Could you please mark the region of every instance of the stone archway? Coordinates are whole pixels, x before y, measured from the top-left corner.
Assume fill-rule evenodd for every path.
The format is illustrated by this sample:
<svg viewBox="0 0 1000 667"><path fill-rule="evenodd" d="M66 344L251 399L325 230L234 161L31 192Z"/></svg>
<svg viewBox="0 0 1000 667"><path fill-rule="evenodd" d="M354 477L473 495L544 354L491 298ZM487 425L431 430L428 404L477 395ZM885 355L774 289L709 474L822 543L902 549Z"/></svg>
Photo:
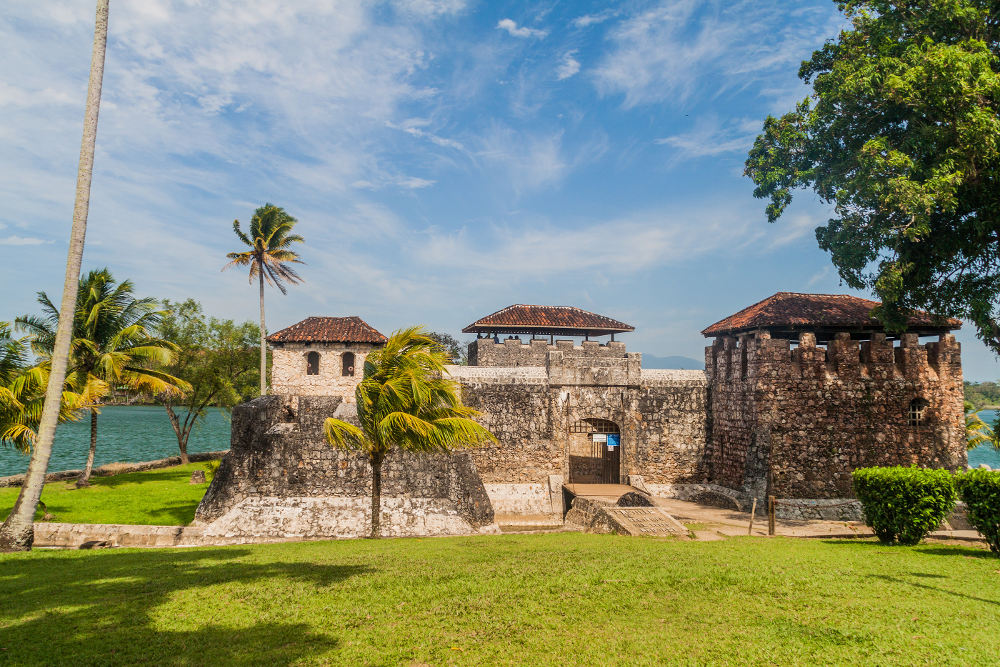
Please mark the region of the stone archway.
<svg viewBox="0 0 1000 667"><path fill-rule="evenodd" d="M568 437L569 483L596 484L620 484L621 428L614 421L597 418L585 418L577 421L570 426Z"/></svg>

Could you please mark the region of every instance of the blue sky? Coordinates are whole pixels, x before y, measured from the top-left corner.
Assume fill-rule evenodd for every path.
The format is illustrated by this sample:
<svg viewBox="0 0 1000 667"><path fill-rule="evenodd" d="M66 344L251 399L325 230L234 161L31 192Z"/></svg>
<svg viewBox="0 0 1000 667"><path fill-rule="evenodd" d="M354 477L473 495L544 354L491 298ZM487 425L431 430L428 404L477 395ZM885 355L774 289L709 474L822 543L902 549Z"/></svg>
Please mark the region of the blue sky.
<svg viewBox="0 0 1000 667"><path fill-rule="evenodd" d="M842 20L830 0L679 0L609 3L448 0L237 2L124 0L113 3L85 267L110 266L117 277L133 279L140 294L173 299L198 298L212 314L243 319L256 317L256 293L240 273L219 271L226 252L239 248L230 226L266 200L282 206L301 221L304 285L268 294L269 330L314 314L358 314L384 332L417 322L456 335L465 324L512 303L575 305L631 322L630 350L703 358L702 328L779 290L848 293L811 233L828 212L811 192L802 192L779 224L769 225L741 169L745 154L766 114L783 112L809 91L796 77L799 62L838 30ZM92 2L14 2L0 16L0 198L0 320L35 310L36 290L59 291L65 259L93 27ZM968 379L1000 377L996 361L967 327L960 334Z"/></svg>

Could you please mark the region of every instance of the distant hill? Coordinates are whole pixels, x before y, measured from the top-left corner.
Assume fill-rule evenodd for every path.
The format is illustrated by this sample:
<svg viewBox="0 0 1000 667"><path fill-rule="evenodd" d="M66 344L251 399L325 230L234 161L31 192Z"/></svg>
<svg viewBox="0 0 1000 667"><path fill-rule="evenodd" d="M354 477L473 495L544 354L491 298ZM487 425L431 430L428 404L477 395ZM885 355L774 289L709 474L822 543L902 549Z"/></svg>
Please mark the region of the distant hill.
<svg viewBox="0 0 1000 667"><path fill-rule="evenodd" d="M648 369L670 369L693 370L704 370L704 363L703 361L683 356L659 356L647 353L643 353L642 360L642 367Z"/></svg>

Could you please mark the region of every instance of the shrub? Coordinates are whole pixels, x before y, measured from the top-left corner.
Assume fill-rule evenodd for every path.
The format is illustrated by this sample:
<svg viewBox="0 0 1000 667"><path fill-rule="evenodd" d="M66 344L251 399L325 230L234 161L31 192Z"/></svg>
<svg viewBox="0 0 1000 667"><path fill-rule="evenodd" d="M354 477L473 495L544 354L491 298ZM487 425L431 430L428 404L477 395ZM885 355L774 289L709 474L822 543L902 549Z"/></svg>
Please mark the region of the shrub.
<svg viewBox="0 0 1000 667"><path fill-rule="evenodd" d="M855 493L863 506L867 523L882 543L911 545L916 544L929 532L939 525L954 508L956 493L952 474L945 470L898 466L863 468L853 471L853 484Z"/></svg>
<svg viewBox="0 0 1000 667"><path fill-rule="evenodd" d="M208 461L205 465L206 475L206 481L211 482L221 463L221 461L217 459Z"/></svg>
<svg viewBox="0 0 1000 667"><path fill-rule="evenodd" d="M966 503L969 520L986 539L994 553L1000 555L1000 471L992 471L976 469L956 476L955 483L961 499Z"/></svg>

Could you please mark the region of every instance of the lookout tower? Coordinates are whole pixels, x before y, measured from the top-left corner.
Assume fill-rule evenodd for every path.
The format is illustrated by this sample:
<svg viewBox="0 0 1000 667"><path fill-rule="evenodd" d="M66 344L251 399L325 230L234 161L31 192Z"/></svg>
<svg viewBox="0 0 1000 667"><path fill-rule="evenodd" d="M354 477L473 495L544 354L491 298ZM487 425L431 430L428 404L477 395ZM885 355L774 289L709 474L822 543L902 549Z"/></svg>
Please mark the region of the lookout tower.
<svg viewBox="0 0 1000 667"><path fill-rule="evenodd" d="M851 473L855 468L876 465L914 465L955 470L966 466L960 348L950 331L960 328L962 322L917 311L909 318L906 334L890 334L870 312L880 303L852 296L779 292L704 329L702 334L715 339L705 352L710 406L707 458L711 481L762 500L769 494L782 498L851 498ZM936 340L920 345L919 338L934 335Z"/></svg>
<svg viewBox="0 0 1000 667"><path fill-rule="evenodd" d="M354 391L361 378L365 358L369 352L385 344L386 337L357 316L343 317L310 317L268 336L267 341L272 349L272 394L341 396L348 402L354 402Z"/></svg>
<svg viewBox="0 0 1000 667"><path fill-rule="evenodd" d="M475 366L515 367L520 366L546 366L548 351L565 350L572 351L575 347L572 337L584 338L582 349L625 357L625 344L614 340L616 334L634 331L634 327L614 319L570 306L550 306L515 304L480 319L464 328L462 333L476 333L478 338L469 345L469 364ZM604 345L592 339L610 335L610 341Z"/></svg>

